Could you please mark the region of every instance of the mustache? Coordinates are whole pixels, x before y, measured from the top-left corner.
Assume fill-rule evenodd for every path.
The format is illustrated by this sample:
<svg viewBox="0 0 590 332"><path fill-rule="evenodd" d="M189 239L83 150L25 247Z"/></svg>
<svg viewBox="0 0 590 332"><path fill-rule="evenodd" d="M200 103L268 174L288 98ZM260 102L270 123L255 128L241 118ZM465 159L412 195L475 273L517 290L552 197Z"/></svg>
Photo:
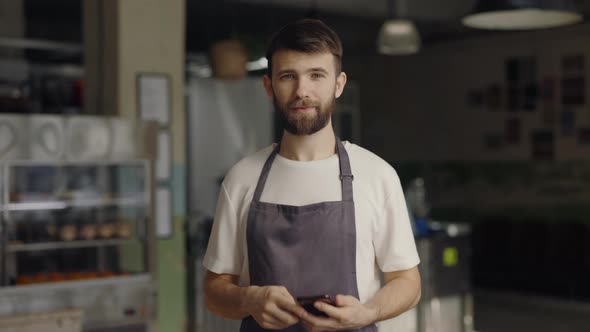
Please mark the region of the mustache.
<svg viewBox="0 0 590 332"><path fill-rule="evenodd" d="M289 108L295 108L314 107L319 107L320 105L320 103L315 101L305 100L298 100L293 102L288 105Z"/></svg>

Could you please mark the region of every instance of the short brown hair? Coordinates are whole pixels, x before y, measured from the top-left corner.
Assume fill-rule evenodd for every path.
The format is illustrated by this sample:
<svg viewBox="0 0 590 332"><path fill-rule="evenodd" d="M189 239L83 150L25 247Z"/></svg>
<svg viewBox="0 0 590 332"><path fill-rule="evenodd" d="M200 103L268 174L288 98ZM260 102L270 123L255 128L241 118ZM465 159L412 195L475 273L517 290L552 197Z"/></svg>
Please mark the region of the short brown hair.
<svg viewBox="0 0 590 332"><path fill-rule="evenodd" d="M303 19L287 24L274 34L267 49L266 56L268 63L267 75L272 78L272 57L278 50L290 50L308 53L318 53L329 52L333 54L335 59L336 74L340 73L342 66L343 47L340 38L333 30L320 20L310 19Z"/></svg>

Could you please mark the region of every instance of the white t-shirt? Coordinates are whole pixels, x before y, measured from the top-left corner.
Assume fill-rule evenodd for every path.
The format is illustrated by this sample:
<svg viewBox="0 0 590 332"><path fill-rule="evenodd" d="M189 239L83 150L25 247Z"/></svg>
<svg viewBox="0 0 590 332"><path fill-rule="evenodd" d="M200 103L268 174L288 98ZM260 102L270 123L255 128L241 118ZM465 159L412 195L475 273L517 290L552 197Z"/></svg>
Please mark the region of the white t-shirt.
<svg viewBox="0 0 590 332"><path fill-rule="evenodd" d="M381 286L381 273L408 269L417 266L419 261L403 192L398 175L389 164L371 152L357 145L345 141L343 143L348 154L354 179L353 184L353 196L355 207L356 237L356 263L359 298L362 303L368 302ZM249 275L246 236L247 215L259 177L265 162L272 151L272 145L240 160L228 173L223 182L219 196L215 219L203 265L214 273L240 275L240 285L249 285ZM336 201L342 198L338 156L335 154L325 160L303 161L295 161L284 158L277 154L272 166L260 201L273 203L299 206L326 201Z"/></svg>

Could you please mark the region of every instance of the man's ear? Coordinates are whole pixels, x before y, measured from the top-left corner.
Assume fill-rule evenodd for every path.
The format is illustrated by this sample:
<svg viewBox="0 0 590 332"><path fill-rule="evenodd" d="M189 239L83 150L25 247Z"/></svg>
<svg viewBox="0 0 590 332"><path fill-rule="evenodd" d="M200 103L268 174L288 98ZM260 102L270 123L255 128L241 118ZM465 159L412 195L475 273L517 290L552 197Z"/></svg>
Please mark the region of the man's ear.
<svg viewBox="0 0 590 332"><path fill-rule="evenodd" d="M269 76L265 74L263 77L263 84L266 92L268 96L272 98L273 94L272 82Z"/></svg>
<svg viewBox="0 0 590 332"><path fill-rule="evenodd" d="M336 80L336 84L335 97L338 98L342 93L347 81L347 77L345 72L341 72L338 76Z"/></svg>

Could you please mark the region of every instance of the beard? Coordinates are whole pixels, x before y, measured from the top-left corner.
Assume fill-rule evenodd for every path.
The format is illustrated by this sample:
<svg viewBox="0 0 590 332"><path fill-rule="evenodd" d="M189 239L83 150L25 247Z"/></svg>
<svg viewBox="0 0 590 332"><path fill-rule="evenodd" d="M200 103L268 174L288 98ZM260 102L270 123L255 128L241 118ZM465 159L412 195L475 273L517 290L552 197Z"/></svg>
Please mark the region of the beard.
<svg viewBox="0 0 590 332"><path fill-rule="evenodd" d="M280 105L275 96L273 99L273 104L278 116L279 123L282 128L291 134L299 136L311 135L322 129L328 124L335 109L335 96L327 103L323 105L318 101L300 100L292 102L287 105ZM299 112L291 109L297 107L314 107L314 110L310 112Z"/></svg>

